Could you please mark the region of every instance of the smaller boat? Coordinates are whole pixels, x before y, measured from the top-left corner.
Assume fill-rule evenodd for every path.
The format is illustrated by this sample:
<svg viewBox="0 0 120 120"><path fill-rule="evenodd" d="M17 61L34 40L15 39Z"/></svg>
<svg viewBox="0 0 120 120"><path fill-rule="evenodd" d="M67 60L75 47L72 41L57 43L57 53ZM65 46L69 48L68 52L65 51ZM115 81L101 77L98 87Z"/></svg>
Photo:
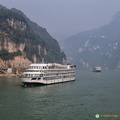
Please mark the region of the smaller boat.
<svg viewBox="0 0 120 120"><path fill-rule="evenodd" d="M101 67L93 67L93 72L101 72Z"/></svg>

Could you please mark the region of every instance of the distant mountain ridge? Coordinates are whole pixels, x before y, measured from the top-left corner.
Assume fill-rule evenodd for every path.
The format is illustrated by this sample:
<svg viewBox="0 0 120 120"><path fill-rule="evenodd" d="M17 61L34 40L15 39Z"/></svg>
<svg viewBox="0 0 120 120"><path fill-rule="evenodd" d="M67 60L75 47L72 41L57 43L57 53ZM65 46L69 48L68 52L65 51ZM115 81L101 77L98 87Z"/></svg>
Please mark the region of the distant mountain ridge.
<svg viewBox="0 0 120 120"><path fill-rule="evenodd" d="M104 69L120 69L120 26L120 11L113 16L113 17L110 23L99 28L87 31L82 32L68 38L63 41L62 46L67 56L68 61L74 63L75 65L76 63L78 67L82 69L91 69L95 66L100 66Z"/></svg>
<svg viewBox="0 0 120 120"><path fill-rule="evenodd" d="M58 43L55 39L50 36L50 35L46 30L46 29L39 26L24 15L21 11L14 8L13 8L10 10L5 7L1 5L0 6L0 64L0 68L5 68L9 67L18 68L24 68L28 67L29 64L33 62L41 62L44 57L45 62L53 62L62 63L64 59L66 59L64 52L62 52Z"/></svg>

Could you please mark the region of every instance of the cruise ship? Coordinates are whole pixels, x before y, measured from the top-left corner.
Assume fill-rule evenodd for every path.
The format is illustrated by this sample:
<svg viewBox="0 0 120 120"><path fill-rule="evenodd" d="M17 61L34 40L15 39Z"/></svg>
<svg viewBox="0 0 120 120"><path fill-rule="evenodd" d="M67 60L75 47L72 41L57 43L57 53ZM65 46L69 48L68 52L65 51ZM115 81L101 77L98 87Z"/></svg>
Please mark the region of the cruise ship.
<svg viewBox="0 0 120 120"><path fill-rule="evenodd" d="M31 85L29 84L36 85L46 85L60 83L72 81L75 81L75 65L69 65L71 64L64 65L57 63L34 63L29 66L29 69L25 69L27 70L25 71L23 76L21 78L21 82L25 85Z"/></svg>

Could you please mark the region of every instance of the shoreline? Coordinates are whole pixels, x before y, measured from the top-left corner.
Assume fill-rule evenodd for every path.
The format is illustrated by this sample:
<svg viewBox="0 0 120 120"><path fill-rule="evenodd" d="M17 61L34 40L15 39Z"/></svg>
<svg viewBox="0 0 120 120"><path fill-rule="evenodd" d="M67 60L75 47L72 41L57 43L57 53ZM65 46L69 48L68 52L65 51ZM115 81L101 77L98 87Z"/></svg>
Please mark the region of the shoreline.
<svg viewBox="0 0 120 120"><path fill-rule="evenodd" d="M0 76L22 76L24 74L22 73L20 74L0 74Z"/></svg>

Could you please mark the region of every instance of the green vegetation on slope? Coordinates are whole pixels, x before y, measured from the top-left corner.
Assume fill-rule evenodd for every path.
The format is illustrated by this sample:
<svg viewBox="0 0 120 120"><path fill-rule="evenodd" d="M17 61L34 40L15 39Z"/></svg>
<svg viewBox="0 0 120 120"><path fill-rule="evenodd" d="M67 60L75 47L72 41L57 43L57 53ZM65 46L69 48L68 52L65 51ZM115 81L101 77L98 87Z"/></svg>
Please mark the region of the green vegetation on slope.
<svg viewBox="0 0 120 120"><path fill-rule="evenodd" d="M10 53L6 50L4 49L0 51L0 58L4 60L9 60L14 59L15 56L21 56L22 55L21 51L18 50L17 52L12 52Z"/></svg>
<svg viewBox="0 0 120 120"><path fill-rule="evenodd" d="M23 54L27 56L23 56L27 58L31 61L34 62L34 56L36 56L37 60L37 62L41 62L42 58L45 58L45 61L48 62L56 62L61 63L64 57L65 58L66 58L64 52L62 52L58 43L55 39L52 38L46 30L45 28L40 27L35 23L33 22L28 18L20 11L15 9L15 8L10 10L8 9L2 9L1 7L0 12L0 41L3 45L5 41L6 40L15 43L17 47L18 46L24 43L25 45L25 47L22 53L19 53L20 51L16 53L10 53L3 48L0 52L0 58L4 59L5 60L14 59L15 56L20 55L24 55ZM18 22L18 21L22 23L26 26L26 29L22 30L21 29L19 25L18 28L15 28L8 23L8 20L15 20L12 22ZM40 53L38 50L38 46L40 46ZM45 49L47 53L46 55L45 53ZM9 57L6 57L7 56Z"/></svg>

